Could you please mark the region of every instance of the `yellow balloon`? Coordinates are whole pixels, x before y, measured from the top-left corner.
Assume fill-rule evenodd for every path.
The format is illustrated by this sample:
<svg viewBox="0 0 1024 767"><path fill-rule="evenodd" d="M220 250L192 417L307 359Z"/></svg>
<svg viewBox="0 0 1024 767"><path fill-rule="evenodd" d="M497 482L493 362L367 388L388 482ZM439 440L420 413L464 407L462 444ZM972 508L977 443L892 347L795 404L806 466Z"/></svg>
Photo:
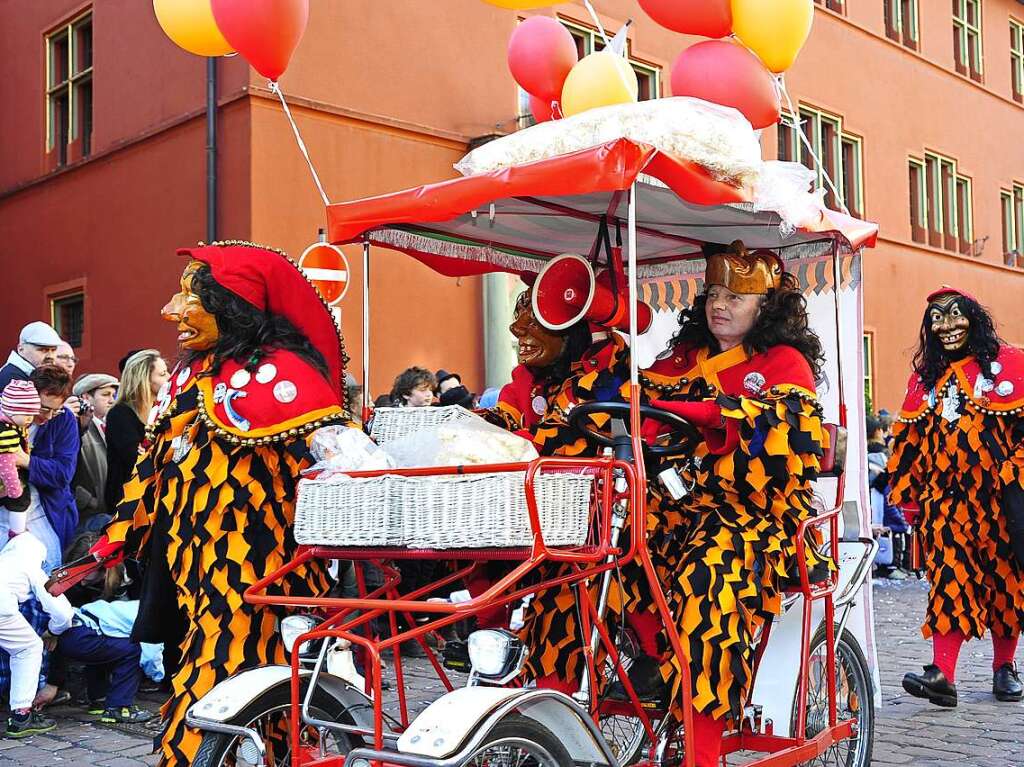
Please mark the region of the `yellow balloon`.
<svg viewBox="0 0 1024 767"><path fill-rule="evenodd" d="M483 0L488 4L507 9L524 10L535 9L552 5L557 0Z"/></svg>
<svg viewBox="0 0 1024 767"><path fill-rule="evenodd" d="M734 34L747 47L758 55L768 69L775 73L784 72L793 64L810 33L814 12L813 0L731 0Z"/></svg>
<svg viewBox="0 0 1024 767"><path fill-rule="evenodd" d="M572 68L563 86L561 102L562 112L566 117L597 107L638 101L638 83L636 74L625 58L609 51L599 51L583 58Z"/></svg>
<svg viewBox="0 0 1024 767"><path fill-rule="evenodd" d="M196 55L212 57L232 53L233 49L223 36L214 19L210 0L153 0L154 11L159 24L167 36L177 45L187 51Z"/></svg>

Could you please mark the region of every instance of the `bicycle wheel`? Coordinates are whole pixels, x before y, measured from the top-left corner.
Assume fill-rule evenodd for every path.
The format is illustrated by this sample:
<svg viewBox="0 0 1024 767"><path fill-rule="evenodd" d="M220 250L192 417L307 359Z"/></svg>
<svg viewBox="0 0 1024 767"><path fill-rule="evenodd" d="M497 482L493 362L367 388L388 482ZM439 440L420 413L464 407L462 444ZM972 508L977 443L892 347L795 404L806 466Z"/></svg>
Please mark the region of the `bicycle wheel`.
<svg viewBox="0 0 1024 767"><path fill-rule="evenodd" d="M838 720L857 719L857 727L854 735L829 747L821 756L804 763L804 767L869 767L873 748L874 722L873 686L869 667L858 642L851 632L844 630L838 640L836 648L836 684ZM824 626L814 636L810 644L806 718L806 734L809 739L822 732L828 725L827 652ZM791 717L795 734L799 703L795 697Z"/></svg>
<svg viewBox="0 0 1024 767"><path fill-rule="evenodd" d="M498 723L489 734L485 742L464 764L474 767L573 767L573 760L559 739L548 729L534 720L519 716L510 716Z"/></svg>
<svg viewBox="0 0 1024 767"><path fill-rule="evenodd" d="M292 762L290 731L290 683L286 682L270 689L255 699L231 720L230 724L251 728L261 735L265 744L269 763L277 767L288 767ZM248 738L209 732L204 735L192 767L255 767L263 764L256 748ZM326 755L346 755L354 746L351 738L345 734L304 726L300 736L302 747L320 752L321 748ZM311 701L310 712L315 718L326 721L351 724L352 720L343 703L322 689L316 688Z"/></svg>

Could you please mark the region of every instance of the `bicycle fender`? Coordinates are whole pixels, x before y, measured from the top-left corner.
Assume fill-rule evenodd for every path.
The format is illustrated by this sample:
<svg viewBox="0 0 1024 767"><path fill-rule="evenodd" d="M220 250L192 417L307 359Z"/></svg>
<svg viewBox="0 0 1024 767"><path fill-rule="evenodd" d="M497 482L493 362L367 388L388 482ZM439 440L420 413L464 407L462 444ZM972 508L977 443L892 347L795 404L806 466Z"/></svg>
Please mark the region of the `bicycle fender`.
<svg viewBox="0 0 1024 767"><path fill-rule="evenodd" d="M432 702L411 724L398 740L398 751L436 759L447 759L461 750L473 747L485 737L503 717L515 713L535 720L557 736L577 763L614 764L614 758L593 722L573 700L562 693L544 689L513 689L478 686L457 689Z"/></svg>
<svg viewBox="0 0 1024 767"><path fill-rule="evenodd" d="M217 684L189 709L188 716L213 722L228 723L253 701L276 686L290 683L291 669L288 665L270 665L242 671ZM344 704L357 725L373 729L372 704L366 696L341 679L322 672L318 679L318 685ZM302 670L299 675L303 693L312 671Z"/></svg>

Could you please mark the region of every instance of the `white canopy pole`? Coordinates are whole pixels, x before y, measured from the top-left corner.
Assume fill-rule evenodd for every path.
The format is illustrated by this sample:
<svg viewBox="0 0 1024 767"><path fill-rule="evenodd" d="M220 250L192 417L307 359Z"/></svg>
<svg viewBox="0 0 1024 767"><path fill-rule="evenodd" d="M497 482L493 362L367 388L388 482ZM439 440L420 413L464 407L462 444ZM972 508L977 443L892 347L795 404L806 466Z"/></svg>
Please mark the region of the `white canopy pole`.
<svg viewBox="0 0 1024 767"><path fill-rule="evenodd" d="M638 382L637 333L638 316L637 307L638 300L636 238L636 182L631 185L629 198L627 222L628 272L630 367L630 381L632 386L636 386Z"/></svg>
<svg viewBox="0 0 1024 767"><path fill-rule="evenodd" d="M370 265L369 259L370 251L370 244L368 239L364 238L363 245L363 274L362 307L363 318L362 327L362 367L363 389L363 408L362 417L365 421L368 414L371 399L370 388L370 303L369 299Z"/></svg>

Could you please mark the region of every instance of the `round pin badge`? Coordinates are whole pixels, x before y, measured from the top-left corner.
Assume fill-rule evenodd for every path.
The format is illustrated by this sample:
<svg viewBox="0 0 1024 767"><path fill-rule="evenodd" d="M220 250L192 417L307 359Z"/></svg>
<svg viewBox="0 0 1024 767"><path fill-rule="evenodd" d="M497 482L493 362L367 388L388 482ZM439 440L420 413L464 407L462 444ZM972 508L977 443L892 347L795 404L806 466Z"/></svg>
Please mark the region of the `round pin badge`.
<svg viewBox="0 0 1024 767"><path fill-rule="evenodd" d="M241 369L232 374L229 382L232 388L237 389L242 389L251 381L251 375L246 369Z"/></svg>
<svg viewBox="0 0 1024 767"><path fill-rule="evenodd" d="M998 375L1002 371L1003 367L998 361L991 362L990 368L993 375Z"/></svg>
<svg viewBox="0 0 1024 767"><path fill-rule="evenodd" d="M762 390L766 382L765 376L759 372L755 371L746 375L743 381L743 385L746 390L753 394L759 394Z"/></svg>
<svg viewBox="0 0 1024 767"><path fill-rule="evenodd" d="M179 387L183 385L189 378L191 374L191 368L187 366L180 371L176 379L176 382Z"/></svg>
<svg viewBox="0 0 1024 767"><path fill-rule="evenodd" d="M277 374L277 370L276 366L270 363L265 363L258 368L255 377L257 382L261 384L267 384L276 378Z"/></svg>
<svg viewBox="0 0 1024 767"><path fill-rule="evenodd" d="M539 395L534 397L531 404L534 412L538 415L542 415L545 413L547 405L546 399L542 396Z"/></svg>
<svg viewBox="0 0 1024 767"><path fill-rule="evenodd" d="M1014 391L1014 386L1012 382L1008 381L1001 381L995 388L998 395L1005 397L1011 395Z"/></svg>
<svg viewBox="0 0 1024 767"><path fill-rule="evenodd" d="M293 382L287 380L283 380L274 385L273 394L276 400L286 404L295 400L297 396L297 388Z"/></svg>

